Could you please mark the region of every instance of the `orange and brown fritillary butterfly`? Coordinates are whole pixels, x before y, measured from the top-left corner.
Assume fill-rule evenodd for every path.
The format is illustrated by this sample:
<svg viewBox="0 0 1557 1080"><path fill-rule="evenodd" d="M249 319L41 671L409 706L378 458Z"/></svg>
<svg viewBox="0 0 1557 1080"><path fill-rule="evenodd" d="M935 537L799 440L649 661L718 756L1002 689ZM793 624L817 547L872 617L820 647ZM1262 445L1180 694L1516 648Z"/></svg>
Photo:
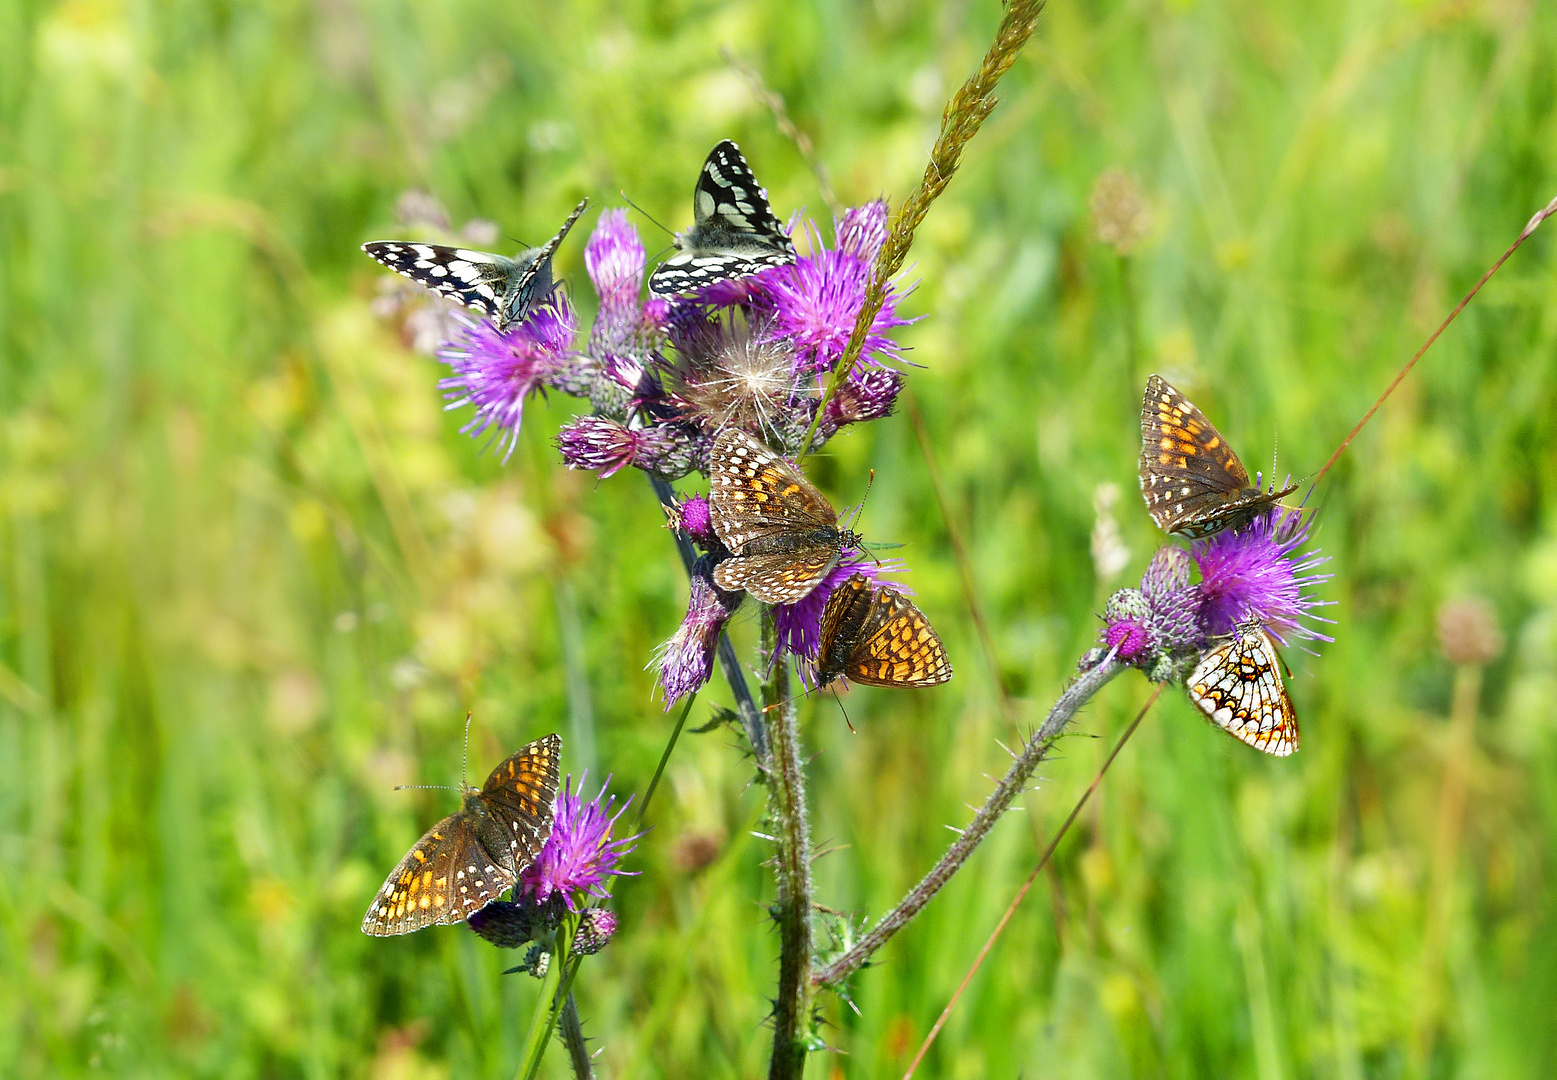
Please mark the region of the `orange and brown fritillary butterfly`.
<svg viewBox="0 0 1557 1080"><path fill-rule="evenodd" d="M519 874L534 860L552 831L553 803L558 786L561 740L555 733L525 746L496 767L479 790L464 783L462 809L438 823L421 838L389 876L361 922L362 932L375 936L403 935L430 925L458 923L515 885Z"/></svg>
<svg viewBox="0 0 1557 1080"><path fill-rule="evenodd" d="M838 526L837 514L822 494L790 463L744 431L728 426L716 437L710 459L710 507L713 529L733 557L720 562L713 571L715 584L727 591L745 590L762 603L791 604L807 596L837 564L844 547L859 546L860 536Z"/></svg>
<svg viewBox="0 0 1557 1080"><path fill-rule="evenodd" d="M1238 627L1232 638L1206 653L1185 682L1190 697L1212 722L1245 743L1273 756L1287 756L1298 750L1299 736L1297 716L1278 668L1283 664L1271 637L1259 622L1253 620Z"/></svg>
<svg viewBox="0 0 1557 1080"><path fill-rule="evenodd" d="M1280 491L1252 486L1246 468L1203 413L1158 375L1149 377L1142 404L1142 451L1139 472L1143 497L1154 522L1165 531L1195 538L1246 525L1275 502L1296 490L1296 484Z"/></svg>
<svg viewBox="0 0 1557 1080"><path fill-rule="evenodd" d="M856 683L888 687L917 687L941 684L952 678L952 670L939 637L919 609L894 589L872 586L863 574L854 574L830 595L822 616L819 653L816 661L818 686L824 686L840 676Z"/></svg>

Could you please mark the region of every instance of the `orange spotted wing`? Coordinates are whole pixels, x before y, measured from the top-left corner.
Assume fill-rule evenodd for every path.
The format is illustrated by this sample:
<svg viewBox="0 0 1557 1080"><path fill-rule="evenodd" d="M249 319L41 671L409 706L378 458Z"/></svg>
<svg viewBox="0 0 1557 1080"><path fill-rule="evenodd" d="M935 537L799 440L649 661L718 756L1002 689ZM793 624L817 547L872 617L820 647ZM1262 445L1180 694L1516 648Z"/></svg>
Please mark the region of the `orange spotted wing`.
<svg viewBox="0 0 1557 1080"><path fill-rule="evenodd" d="M373 937L405 934L430 925L458 923L515 885L519 873L535 859L552 830L554 798L558 787L561 739L553 733L522 748L496 767L480 789L465 785L461 810L438 823L421 838L389 876L364 917L360 929Z"/></svg>
<svg viewBox="0 0 1557 1080"><path fill-rule="evenodd" d="M728 426L716 437L710 459L710 507L713 529L733 557L719 562L714 571L714 581L722 590L744 590L760 601L771 604L794 603L809 594L836 565L845 546L857 546L860 537L839 527L834 509L797 468L744 431Z"/></svg>
<svg viewBox="0 0 1557 1080"><path fill-rule="evenodd" d="M823 686L841 676L857 683L888 687L915 687L937 685L952 678L952 670L939 637L916 606L892 588L873 587L863 575L854 574L831 594L823 613L817 666L818 684Z"/></svg>
<svg viewBox="0 0 1557 1080"><path fill-rule="evenodd" d="M1282 664L1273 640L1258 622L1242 624L1232 638L1207 652L1184 683L1192 700L1213 723L1247 744L1273 756L1287 756L1298 750L1299 736L1297 716L1278 668Z"/></svg>
<svg viewBox="0 0 1557 1080"><path fill-rule="evenodd" d="M1142 452L1139 472L1143 498L1154 521L1165 531L1195 538L1246 525L1267 508L1296 489L1296 484L1281 491L1263 491L1250 483L1250 477L1237 456L1202 412L1158 375L1149 377L1142 405Z"/></svg>

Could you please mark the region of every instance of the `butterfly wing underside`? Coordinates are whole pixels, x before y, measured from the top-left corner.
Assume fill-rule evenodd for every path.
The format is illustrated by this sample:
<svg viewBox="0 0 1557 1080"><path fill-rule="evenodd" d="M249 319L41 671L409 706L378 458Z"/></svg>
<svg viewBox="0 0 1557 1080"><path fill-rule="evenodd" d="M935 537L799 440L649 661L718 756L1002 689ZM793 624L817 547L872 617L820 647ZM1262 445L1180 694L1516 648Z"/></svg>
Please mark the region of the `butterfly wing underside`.
<svg viewBox="0 0 1557 1080"><path fill-rule="evenodd" d="M1298 719L1280 672L1281 661L1273 640L1261 626L1251 624L1240 628L1235 636L1206 653L1184 684L1192 700L1213 723L1245 743L1273 756L1287 756L1299 749Z"/></svg>
<svg viewBox="0 0 1557 1080"><path fill-rule="evenodd" d="M514 885L515 874L494 861L463 815L456 812L429 829L392 872L370 906L360 927L363 933L374 936L389 936L409 933L431 925L460 922Z"/></svg>
<svg viewBox="0 0 1557 1080"><path fill-rule="evenodd" d="M888 687L917 687L937 685L951 679L952 670L939 637L919 609L898 592L887 588L872 588L864 575L854 575L834 592L824 610L817 665L820 680L824 683L841 675L856 683Z"/></svg>
<svg viewBox="0 0 1557 1080"><path fill-rule="evenodd" d="M652 293L663 295L692 291L717 281L748 276L771 266L791 264L797 257L792 243L770 206L766 192L758 183L736 144L726 139L715 146L706 159L694 190L694 225L676 238L679 251L657 269L648 282Z"/></svg>
<svg viewBox="0 0 1557 1080"><path fill-rule="evenodd" d="M808 594L837 563L843 549L835 511L822 494L790 463L744 431L728 427L715 439L710 468L710 512L715 532L734 557L723 561L714 570L714 581L722 590L746 590L764 603L792 603Z"/></svg>
<svg viewBox="0 0 1557 1080"><path fill-rule="evenodd" d="M504 826L516 870L532 863L552 831L553 805L559 781L561 738L553 733L526 746L495 767L483 786L481 795L494 815Z"/></svg>

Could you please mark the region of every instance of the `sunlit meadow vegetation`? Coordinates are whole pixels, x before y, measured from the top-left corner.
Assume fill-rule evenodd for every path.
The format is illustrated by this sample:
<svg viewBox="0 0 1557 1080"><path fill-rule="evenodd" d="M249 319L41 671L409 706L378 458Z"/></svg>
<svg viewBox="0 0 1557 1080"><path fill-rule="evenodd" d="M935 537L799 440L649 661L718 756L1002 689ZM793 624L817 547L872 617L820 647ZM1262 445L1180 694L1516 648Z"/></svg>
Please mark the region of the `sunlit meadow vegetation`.
<svg viewBox="0 0 1557 1080"><path fill-rule="evenodd" d="M384 873L456 796L391 786L456 783L468 708L473 776L527 740L560 731L568 769L642 791L671 729L644 664L681 618L688 586L651 489L635 474L602 482L562 469L551 440L574 403L533 401L511 461L481 451L440 408L439 368L372 313L381 272L357 245L396 234L395 202L412 188L534 244L585 194L601 209L626 193L673 229L686 226L694 171L718 138L737 138L780 210L829 214L822 186L725 50L780 92L845 206L912 188L949 92L978 61L1000 12L994 0L549 3L5 1L0 17L0 1076L499 1077L511 1075L538 984L461 926L375 941L356 928ZM1312 473L1399 365L1557 186L1557 6L1543 0L1181 0L1094 4L1053 0L955 181L924 223L911 255L910 395L893 418L843 434L807 467L840 506L875 484L862 521L871 538L905 543L918 602L944 635L958 678L939 690L849 692L852 735L830 696L804 704L821 903L878 916L931 864L1007 762L996 674L1035 723L1094 640L1103 598L1138 575L1159 540L1134 492L1141 385L1161 371L1210 414L1252 467ZM1273 761L1214 731L1174 689L1149 715L972 985L920 1074L941 1077L1416 1077L1549 1075L1557 1037L1557 244L1537 233L1432 351L1315 496L1336 642L1290 653L1303 750ZM729 731L683 737L617 900L623 929L581 972L577 995L605 1077L759 1076L776 954L760 792ZM1111 684L966 871L852 983L852 1007L823 994L829 1024L809 1076L898 1077L997 917L1150 687L1131 673ZM985 665L949 538L962 533L1001 670ZM587 310L581 251L594 209L556 260ZM942 516L912 416L918 410L948 498ZM716 678L690 722L728 698ZM748 657L756 620L741 616L733 633Z"/></svg>

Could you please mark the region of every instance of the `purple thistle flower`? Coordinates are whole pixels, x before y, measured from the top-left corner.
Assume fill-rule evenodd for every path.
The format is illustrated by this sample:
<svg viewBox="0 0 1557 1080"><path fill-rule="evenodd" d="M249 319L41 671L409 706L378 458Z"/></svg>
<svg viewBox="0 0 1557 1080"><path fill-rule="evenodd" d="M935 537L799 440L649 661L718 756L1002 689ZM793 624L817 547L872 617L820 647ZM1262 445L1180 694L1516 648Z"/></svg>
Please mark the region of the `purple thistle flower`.
<svg viewBox="0 0 1557 1080"><path fill-rule="evenodd" d="M619 924L618 916L610 910L602 907L594 907L583 912L573 943L573 951L580 955L592 955L599 952L617 931Z"/></svg>
<svg viewBox="0 0 1557 1080"><path fill-rule="evenodd" d="M839 387L838 391L828 403L821 427L830 436L840 428L849 424L882 418L891 414L904 383L903 375L895 369L857 366Z"/></svg>
<svg viewBox="0 0 1557 1080"><path fill-rule="evenodd" d="M712 525L710 504L703 495L692 495L667 509L670 527L685 533L691 540L705 550L712 550L721 546Z"/></svg>
<svg viewBox="0 0 1557 1080"><path fill-rule="evenodd" d="M688 433L673 426L631 427L606 416L586 415L570 420L559 432L556 441L566 465L571 469L598 470L603 479L630 465L666 479L675 479L691 471L696 463L698 450L696 440Z"/></svg>
<svg viewBox="0 0 1557 1080"><path fill-rule="evenodd" d="M586 267L600 300L599 311L591 331L590 354L600 360L641 347L663 317L657 307L656 318L648 317L641 296L646 257L642 242L623 209L612 209L602 213L586 244L585 255Z"/></svg>
<svg viewBox="0 0 1557 1080"><path fill-rule="evenodd" d="M702 687L712 675L715 650L720 633L739 605L744 594L723 592L714 585L712 579L712 559L705 555L694 567L690 579L690 593L687 613L674 635L659 650L656 659L659 668L661 688L667 712L678 699Z"/></svg>
<svg viewBox="0 0 1557 1080"><path fill-rule="evenodd" d="M835 223L836 247L855 256L868 264L874 264L888 235L888 204L884 198L880 198L845 211L842 218Z"/></svg>
<svg viewBox="0 0 1557 1080"><path fill-rule="evenodd" d="M755 278L762 291L755 304L772 315L775 331L793 342L798 373L810 375L831 370L841 358L865 299L872 272L871 261L843 247L824 249L817 238L814 254L800 257L793 265L769 268ZM912 321L898 317L896 307L904 294L889 286L886 299L867 334L861 356L868 361L901 360L901 348L889 335L890 331ZM849 242L859 248L872 243L871 232L862 219L850 223Z"/></svg>
<svg viewBox="0 0 1557 1080"><path fill-rule="evenodd" d="M828 600L836 589L856 573L862 574L874 585L889 585L898 592L911 595L912 590L884 576L903 572L907 567L899 560L877 561L859 550L847 549L837 564L811 592L795 603L774 605L771 609L778 635L779 649L813 662L819 653L821 621Z"/></svg>
<svg viewBox="0 0 1557 1080"><path fill-rule="evenodd" d="M559 290L544 302L534 307L524 321L500 335L488 319L476 320L462 312L454 314L463 331L458 338L439 349L439 357L454 373L440 382L451 409L471 404L477 415L460 430L474 436L493 430L499 443L505 444L504 461L510 456L517 440L525 400L531 393L565 377L570 361L568 356L577 328L576 316L564 293Z"/></svg>
<svg viewBox="0 0 1557 1080"><path fill-rule="evenodd" d="M554 896L560 897L570 911L577 911L576 902L585 895L607 897L603 884L609 877L634 874L620 869L621 860L633 850L640 833L618 840L612 839L613 826L631 802L631 797L617 809L615 796L602 803L610 777L593 800L585 801L581 795L585 777L581 776L578 788L571 788L571 777L556 798L553 830L535 861L521 873L518 890L521 895L537 902L545 901Z"/></svg>
<svg viewBox="0 0 1557 1080"><path fill-rule="evenodd" d="M1150 635L1145 625L1126 616L1117 621L1111 622L1106 626L1103 636L1103 643L1107 648L1116 650L1117 658L1126 663L1133 663L1147 654L1151 643Z"/></svg>
<svg viewBox="0 0 1557 1080"><path fill-rule="evenodd" d="M1201 626L1209 638L1231 633L1238 624L1256 619L1284 646L1290 637L1329 641L1334 640L1300 620L1328 621L1315 614L1314 609L1327 603L1305 595L1305 589L1330 579L1334 575L1311 572L1329 559L1315 551L1299 553L1311 536L1301 511L1272 509L1241 529L1223 531L1193 544L1190 552L1200 571Z"/></svg>

